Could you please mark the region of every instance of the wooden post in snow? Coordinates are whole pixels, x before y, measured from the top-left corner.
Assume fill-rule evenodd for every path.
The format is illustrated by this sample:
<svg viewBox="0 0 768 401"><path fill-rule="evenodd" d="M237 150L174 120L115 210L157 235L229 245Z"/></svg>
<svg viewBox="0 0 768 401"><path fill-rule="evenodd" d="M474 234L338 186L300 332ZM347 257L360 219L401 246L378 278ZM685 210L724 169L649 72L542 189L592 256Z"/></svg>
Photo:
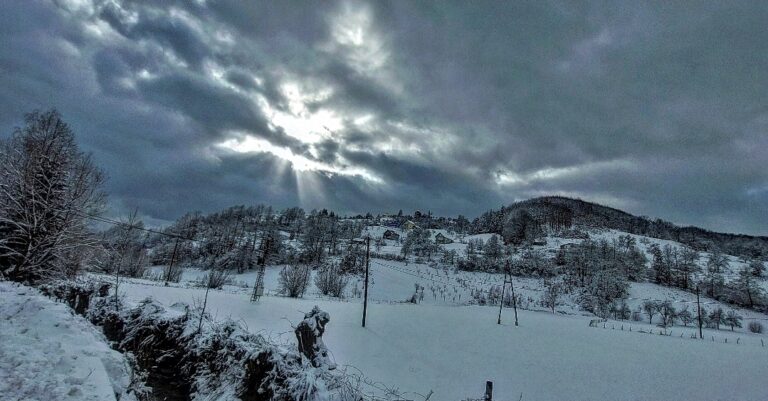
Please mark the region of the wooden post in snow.
<svg viewBox="0 0 768 401"><path fill-rule="evenodd" d="M484 401L492 401L493 383L492 381L486 381L486 385L485 394L483 400Z"/></svg>
<svg viewBox="0 0 768 401"><path fill-rule="evenodd" d="M699 332L699 338L703 340L702 325L701 309L700 304L700 294L699 286L697 283L696 289L697 303L698 317L697 315L698 320Z"/></svg>
<svg viewBox="0 0 768 401"><path fill-rule="evenodd" d="M365 271L364 294L364 305L362 319L362 327L364 328L366 325L367 308L368 298L369 273L370 248L370 234L366 238L366 260Z"/></svg>

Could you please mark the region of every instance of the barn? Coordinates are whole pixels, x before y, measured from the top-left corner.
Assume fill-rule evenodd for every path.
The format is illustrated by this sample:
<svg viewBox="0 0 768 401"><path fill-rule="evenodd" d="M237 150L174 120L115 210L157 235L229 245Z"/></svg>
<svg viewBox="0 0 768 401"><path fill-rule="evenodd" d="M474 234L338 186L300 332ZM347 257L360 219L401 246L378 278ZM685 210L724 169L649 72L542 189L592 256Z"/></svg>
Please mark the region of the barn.
<svg viewBox="0 0 768 401"><path fill-rule="evenodd" d="M453 243L453 240L447 237L441 233L438 233L435 237L435 243L438 244L448 244Z"/></svg>
<svg viewBox="0 0 768 401"><path fill-rule="evenodd" d="M383 239L388 240L399 240L400 236L399 234L392 230L386 230L383 234Z"/></svg>

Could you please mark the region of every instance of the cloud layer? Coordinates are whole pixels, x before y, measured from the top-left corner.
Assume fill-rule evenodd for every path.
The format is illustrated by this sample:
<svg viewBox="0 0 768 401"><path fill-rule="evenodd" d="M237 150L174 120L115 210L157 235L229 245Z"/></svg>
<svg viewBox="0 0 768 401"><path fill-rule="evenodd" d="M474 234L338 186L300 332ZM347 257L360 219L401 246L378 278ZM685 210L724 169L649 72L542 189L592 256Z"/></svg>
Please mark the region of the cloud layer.
<svg viewBox="0 0 768 401"><path fill-rule="evenodd" d="M575 196L647 215L723 231L768 234L768 8L765 2L686 4L538 2L496 3L350 2L133 1L37 0L0 3L0 14L6 17L0 29L0 128L5 136L29 109L57 107L110 176L109 187L114 214L136 208L151 219L170 220L189 210L210 211L233 204L265 202L280 206L325 207L349 213L421 209L440 214L474 214L512 201L548 193Z"/></svg>

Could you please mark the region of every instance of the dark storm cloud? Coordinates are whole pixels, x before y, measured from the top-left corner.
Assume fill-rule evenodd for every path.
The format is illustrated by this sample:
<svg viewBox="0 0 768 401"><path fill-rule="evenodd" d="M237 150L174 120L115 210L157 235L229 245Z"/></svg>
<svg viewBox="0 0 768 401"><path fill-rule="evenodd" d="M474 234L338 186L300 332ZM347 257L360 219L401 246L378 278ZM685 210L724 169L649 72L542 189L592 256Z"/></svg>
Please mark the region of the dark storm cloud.
<svg viewBox="0 0 768 401"><path fill-rule="evenodd" d="M118 214L135 207L148 217L166 221L194 209L209 211L232 204L266 202L277 206L328 207L344 212L430 210L435 213L472 215L517 199L546 194L565 194L602 202L636 213L719 230L766 234L768 223L768 34L768 4L759 2L685 4L681 3L587 2L324 2L320 3L215 1L35 1L0 4L0 14L7 16L0 28L0 126L7 134L29 109L57 107L78 133L78 140L108 172L112 211Z"/></svg>

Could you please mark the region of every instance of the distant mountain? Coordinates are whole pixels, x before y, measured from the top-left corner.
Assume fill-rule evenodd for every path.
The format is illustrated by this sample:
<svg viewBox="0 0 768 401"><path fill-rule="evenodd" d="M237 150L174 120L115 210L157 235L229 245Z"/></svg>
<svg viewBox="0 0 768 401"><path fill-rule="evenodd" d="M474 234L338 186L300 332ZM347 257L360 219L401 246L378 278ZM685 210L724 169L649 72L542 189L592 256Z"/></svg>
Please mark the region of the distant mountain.
<svg viewBox="0 0 768 401"><path fill-rule="evenodd" d="M503 234L506 226L508 234L510 221L530 218L542 227L561 228L580 226L619 230L624 232L680 242L700 251L718 249L729 254L751 258L768 259L768 237L737 234L720 233L692 226L681 227L667 221L640 216L636 216L621 210L578 199L559 196L544 196L514 203L497 211L486 212L474 222L476 230L486 224L485 231Z"/></svg>

